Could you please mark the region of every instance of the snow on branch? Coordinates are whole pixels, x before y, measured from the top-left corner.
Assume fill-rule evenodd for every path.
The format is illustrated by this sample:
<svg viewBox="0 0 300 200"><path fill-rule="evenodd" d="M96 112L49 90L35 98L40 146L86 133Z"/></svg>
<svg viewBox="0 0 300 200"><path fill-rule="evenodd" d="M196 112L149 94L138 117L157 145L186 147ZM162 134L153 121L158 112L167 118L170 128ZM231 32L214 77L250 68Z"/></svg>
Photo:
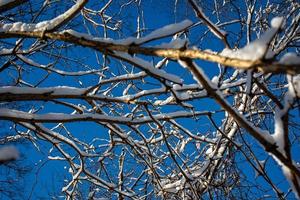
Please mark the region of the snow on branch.
<svg viewBox="0 0 300 200"><path fill-rule="evenodd" d="M23 31L28 32L49 31L55 30L69 21L79 12L88 1L89 0L78 0L75 5L74 5L68 10L62 14L53 19L40 22L36 24L34 24L18 22L7 24L2 25L0 29L2 33L3 32L18 32Z"/></svg>
<svg viewBox="0 0 300 200"><path fill-rule="evenodd" d="M4 109L0 109L0 118L7 120L23 122L28 122L32 121L39 122L45 122L49 123L56 122L61 123L65 122L88 121L94 121L107 122L119 124L139 124L148 123L153 121L151 117L142 117L133 119L129 117L109 116L100 114L92 114L88 113L80 114L70 114L58 113L38 114L34 114L16 110L8 109L2 108ZM154 115L153 117L157 120L164 120L162 121L178 118L183 118L196 116L207 115L211 113L207 111L201 112L194 112L179 111L175 112Z"/></svg>
<svg viewBox="0 0 300 200"><path fill-rule="evenodd" d="M259 38L242 48L237 50L233 50L225 48L220 54L220 55L225 56L229 58L235 58L245 60L249 60L254 61L265 58L268 59L273 57L273 54L269 47L270 43L278 32L282 26L284 19L283 17L275 17L271 22L272 27Z"/></svg>
<svg viewBox="0 0 300 200"><path fill-rule="evenodd" d="M154 40L166 37L171 36L181 31L185 30L193 24L193 22L189 20L187 20L181 21L183 22L167 25L161 28L159 28L149 34L144 37L138 38L134 38L132 37L122 40L115 41L119 44L128 45L132 44L136 45L140 45Z"/></svg>

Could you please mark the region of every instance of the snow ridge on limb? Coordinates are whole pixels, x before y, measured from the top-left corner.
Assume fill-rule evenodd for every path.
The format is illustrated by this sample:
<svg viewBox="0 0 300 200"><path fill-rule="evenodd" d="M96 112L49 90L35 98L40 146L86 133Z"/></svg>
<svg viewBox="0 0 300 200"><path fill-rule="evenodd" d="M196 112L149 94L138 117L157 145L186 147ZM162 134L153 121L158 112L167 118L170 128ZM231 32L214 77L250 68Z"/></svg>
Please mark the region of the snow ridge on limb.
<svg viewBox="0 0 300 200"><path fill-rule="evenodd" d="M4 109L0 109L0 118L6 120L18 121L23 122L30 122L30 121L50 123L55 122L65 122L88 121L97 121L113 123L122 124L142 124L152 122L153 120L152 118L147 116L134 119L130 117L109 116L102 114L93 114L89 113L79 114L71 114L57 113L37 114L33 114L17 110L2 108ZM168 120L176 118L181 118L197 116L207 115L211 113L206 111L202 112L196 112L178 111L174 112L154 115L152 117L157 120Z"/></svg>
<svg viewBox="0 0 300 200"><path fill-rule="evenodd" d="M271 28L262 35L261 37L242 48L237 50L233 50L226 48L220 53L220 55L225 56L229 58L234 58L238 59L254 61L265 58L272 58L273 56L273 52L269 49L269 45L270 43L281 28L283 23L284 19L283 17L276 17L272 19L271 24Z"/></svg>
<svg viewBox="0 0 300 200"><path fill-rule="evenodd" d="M139 38L135 38L131 37L126 39L115 41L119 44L128 45L132 44L136 45L140 45L154 40L166 37L171 36L177 33L185 30L190 27L193 23L193 22L189 20L185 20L183 21L178 23L167 25L161 28L159 28L155 30L149 34L144 37Z"/></svg>
<svg viewBox="0 0 300 200"><path fill-rule="evenodd" d="M62 33L66 33L71 35L77 37L98 42L105 42L109 44L122 45L141 45L151 41L171 36L177 33L185 30L190 27L193 23L192 21L188 20L184 20L178 23L172 24L170 24L165 26L157 29L145 36L140 38L130 37L123 39L114 40L110 38L106 38L94 37L88 34L78 32L71 29L66 30L62 31Z"/></svg>
<svg viewBox="0 0 300 200"><path fill-rule="evenodd" d="M22 31L29 32L48 31L52 31L57 29L72 19L84 6L88 1L89 0L78 0L75 5L74 5L68 10L62 14L50 20L43 21L35 24L18 22L7 24L2 25L1 29L0 27L1 32L18 32Z"/></svg>

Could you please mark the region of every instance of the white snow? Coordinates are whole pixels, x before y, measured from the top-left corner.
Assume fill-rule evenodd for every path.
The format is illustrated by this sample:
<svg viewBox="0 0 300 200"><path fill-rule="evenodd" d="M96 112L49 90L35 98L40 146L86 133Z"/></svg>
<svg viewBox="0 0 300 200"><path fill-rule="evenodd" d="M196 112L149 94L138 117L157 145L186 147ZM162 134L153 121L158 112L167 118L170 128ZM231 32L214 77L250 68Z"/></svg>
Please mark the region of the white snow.
<svg viewBox="0 0 300 200"><path fill-rule="evenodd" d="M278 29L282 27L283 21L283 17L274 17L271 21L271 26L274 28L278 28Z"/></svg>
<svg viewBox="0 0 300 200"><path fill-rule="evenodd" d="M283 173L291 186L292 190L293 190L295 195L297 199L300 199L300 197L298 195L297 190L295 186L294 182L297 182L297 184L300 184L300 178L298 177L295 178L297 179L294 179L290 169L276 157L273 155L274 160L276 161L281 168L283 172Z"/></svg>
<svg viewBox="0 0 300 200"><path fill-rule="evenodd" d="M18 121L23 122L35 120L37 122L65 122L88 121L94 121L111 122L121 124L129 124L127 123L136 124L140 124L145 123L152 122L154 117L157 120L169 120L175 118L180 118L191 117L201 115L206 115L208 112L193 112L179 111L173 112L154 115L152 117L148 116L132 119L131 117L111 116L106 115L102 114L94 114L90 113L78 114L53 113L41 114L34 114L26 112L10 109L2 108L0 111L0 118L9 120L13 120L18 119Z"/></svg>
<svg viewBox="0 0 300 200"><path fill-rule="evenodd" d="M186 100L194 98L193 97L193 96L186 92L175 92L177 98L183 101Z"/></svg>
<svg viewBox="0 0 300 200"><path fill-rule="evenodd" d="M283 17L277 17L273 19L271 23L272 27L261 36L261 37L242 48L241 49L233 50L225 48L220 54L220 55L231 58L241 59L246 60L250 60L254 61L263 58L264 56L267 58L271 58L273 57L273 53L269 48L269 44L276 34L282 25L283 21Z"/></svg>
<svg viewBox="0 0 300 200"><path fill-rule="evenodd" d="M274 121L275 119L274 128L274 134L273 132L272 136L278 147L277 149L284 155L286 155L284 148L284 142L285 140L284 135L284 131L283 122L281 118L284 113L279 110L275 112Z"/></svg>
<svg viewBox="0 0 300 200"><path fill-rule="evenodd" d="M171 192L172 192L176 193L178 190L183 188L185 184L184 185L185 181L185 179L183 176L182 178L174 182L167 181L170 183L165 183L161 182L162 187L164 191Z"/></svg>
<svg viewBox="0 0 300 200"><path fill-rule="evenodd" d="M287 52L289 53L284 54L280 60L279 63L289 65L295 65L299 64L300 66L300 57L298 56L296 55L298 54L291 52Z"/></svg>
<svg viewBox="0 0 300 200"><path fill-rule="evenodd" d="M100 72L102 71L100 70L90 70L84 71L70 72L57 69L50 67L46 65L40 64L20 54L16 56L21 59L21 60L29 65L43 69L49 71L54 72L61 75L72 76L78 76L91 74L95 74L102 75ZM1 52L0 50L0 56L1 54L2 50Z"/></svg>
<svg viewBox="0 0 300 200"><path fill-rule="evenodd" d="M11 146L5 146L1 148L0 149L0 162L11 161L11 160L15 160L19 158L19 151L15 148L17 147Z"/></svg>
<svg viewBox="0 0 300 200"><path fill-rule="evenodd" d="M168 97L167 99L163 100L156 100L154 103L154 105L159 106L167 105L168 104L175 101L175 98L172 96Z"/></svg>
<svg viewBox="0 0 300 200"><path fill-rule="evenodd" d="M213 151L213 147L211 144L207 150L206 149L205 155L209 157L209 158L213 157L214 149Z"/></svg>
<svg viewBox="0 0 300 200"><path fill-rule="evenodd" d="M146 36L141 38L135 38L131 37L126 39L121 40L117 40L116 43L125 45L134 44L139 45L153 40L156 39L172 35L186 29L187 28L193 24L192 21L188 20L181 21L183 22L167 25L161 28L157 29Z"/></svg>
<svg viewBox="0 0 300 200"><path fill-rule="evenodd" d="M59 25L63 23L67 18L75 13L79 9L82 4L86 3L86 0L78 0L75 5L74 5L68 10L62 14L53 19L40 22L36 24L28 23L17 22L8 24L4 24L0 29L1 32L17 32L21 31L28 32L33 32L40 31L51 30L55 28ZM5 0L7 1L1 1L0 4L7 4L5 3L10 1L8 0L9 1Z"/></svg>
<svg viewBox="0 0 300 200"><path fill-rule="evenodd" d="M76 5L75 3L72 7L62 14L51 20L41 22L37 24L36 25L36 29L43 30L51 30L60 24L64 21L70 16L79 11L79 9L83 4L87 2L86 0L77 0Z"/></svg>
<svg viewBox="0 0 300 200"><path fill-rule="evenodd" d="M300 76L299 74L294 76L288 75L287 75L289 91L288 96L289 94L290 98L292 98L296 97L300 98ZM288 98L286 101L290 101Z"/></svg>
<svg viewBox="0 0 300 200"><path fill-rule="evenodd" d="M0 87L0 94L6 93L15 94L43 94L62 95L81 95L85 93L86 91L86 89L80 89L73 87L62 86L43 88L33 88L25 87L7 86L2 86L4 87Z"/></svg>
<svg viewBox="0 0 300 200"><path fill-rule="evenodd" d="M187 139L183 139L181 142L179 149L178 148L179 153L183 152L187 144L188 143L193 139L191 138L185 138Z"/></svg>
<svg viewBox="0 0 300 200"><path fill-rule="evenodd" d="M1 55L5 56L4 55L12 54L13 53L13 49L2 48L1 46L0 55L3 56Z"/></svg>
<svg viewBox="0 0 300 200"><path fill-rule="evenodd" d="M292 190L293 190L295 195L297 199L300 199L300 196L299 198L298 193L296 187L297 187L299 186L295 186L294 181L296 181L299 185L300 183L300 178L298 177L295 178L297 179L293 181L294 177L293 179L293 175L290 169L284 165L281 165L282 170L284 174L291 186Z"/></svg>
<svg viewBox="0 0 300 200"><path fill-rule="evenodd" d="M214 76L211 80L211 82L217 86L219 82L219 76Z"/></svg>

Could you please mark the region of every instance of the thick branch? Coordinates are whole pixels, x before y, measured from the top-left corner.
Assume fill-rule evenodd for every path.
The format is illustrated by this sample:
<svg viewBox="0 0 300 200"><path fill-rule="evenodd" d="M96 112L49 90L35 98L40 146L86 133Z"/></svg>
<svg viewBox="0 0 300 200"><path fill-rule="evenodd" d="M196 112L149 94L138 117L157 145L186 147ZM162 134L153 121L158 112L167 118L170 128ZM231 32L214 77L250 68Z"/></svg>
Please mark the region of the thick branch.
<svg viewBox="0 0 300 200"><path fill-rule="evenodd" d="M299 64L284 64L277 62L257 60L255 61L230 58L221 55L199 50L189 49L184 50L180 49L163 48L143 47L132 45L125 45L102 40L99 38L94 39L92 38L87 38L82 36L74 35L66 31L64 32L49 32L45 33L41 31L27 32L29 31L6 31L1 34L0 38L25 37L29 37L36 38L58 40L63 41L86 47L92 48L97 50L103 53L113 56L113 51L126 52L132 54L140 54L152 56L156 56L168 58L176 60L179 59L198 59L217 63L226 66L232 67L238 69L255 69L261 71L265 73L285 73L294 75L300 73L300 69Z"/></svg>

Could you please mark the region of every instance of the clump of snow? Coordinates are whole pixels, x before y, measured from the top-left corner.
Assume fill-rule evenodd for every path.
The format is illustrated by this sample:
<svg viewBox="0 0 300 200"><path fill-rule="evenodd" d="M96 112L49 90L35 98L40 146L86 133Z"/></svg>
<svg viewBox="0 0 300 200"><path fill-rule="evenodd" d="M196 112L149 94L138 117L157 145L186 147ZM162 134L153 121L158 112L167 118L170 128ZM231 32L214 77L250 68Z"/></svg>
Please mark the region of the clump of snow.
<svg viewBox="0 0 300 200"><path fill-rule="evenodd" d="M185 46L188 42L188 39L185 39L177 38L168 43L163 43L159 45L158 45L154 47L161 48L181 48Z"/></svg>
<svg viewBox="0 0 300 200"><path fill-rule="evenodd" d="M275 120L274 134L272 134L272 136L278 147L278 150L284 155L286 155L284 149L284 140L285 142L284 133L285 132L284 129L283 122L281 118L283 114L284 113L280 110L279 110L275 112L274 120Z"/></svg>
<svg viewBox="0 0 300 200"><path fill-rule="evenodd" d="M216 52L210 49L206 49L202 51L213 54L216 54ZM198 50L197 48L196 50Z"/></svg>
<svg viewBox="0 0 300 200"><path fill-rule="evenodd" d="M214 76L211 80L212 83L216 85L218 85L219 81L219 76Z"/></svg>
<svg viewBox="0 0 300 200"><path fill-rule="evenodd" d="M290 184L292 189L293 190L296 197L296 199L300 199L298 195L297 190L294 183L295 183L295 180L298 185L300 183L300 179L298 177L295 179L294 180L293 176L291 172L291 169L279 160L277 157L273 156L274 159L278 164L281 168L283 172L283 173Z"/></svg>
<svg viewBox="0 0 300 200"><path fill-rule="evenodd" d="M276 17L272 19L271 22L271 26L274 28L281 28L283 23L283 17Z"/></svg>
<svg viewBox="0 0 300 200"><path fill-rule="evenodd" d="M124 39L116 41L119 44L128 45L132 44L139 45L150 41L168 36L172 35L186 29L187 28L193 24L193 22L189 20L185 20L183 21L178 23L167 25L161 28L155 30L149 34L144 37L140 38L135 38L131 37Z"/></svg>
<svg viewBox="0 0 300 200"><path fill-rule="evenodd" d="M0 31L9 31L13 32L24 31L28 31L32 32L39 31L52 30L63 23L67 18L71 16L79 10L80 6L81 6L87 2L84 0L78 0L75 5L74 5L68 10L62 14L58 16L53 19L40 22L36 24L28 23L17 22L8 24L4 24L0 29ZM4 1L0 1L0 6L4 5L8 3L12 2L12 0L6 0Z"/></svg>
<svg viewBox="0 0 300 200"><path fill-rule="evenodd" d="M3 48L1 45L0 49L1 48L0 52L0 56L8 54L12 54L14 49L12 47L11 49Z"/></svg>
<svg viewBox="0 0 300 200"><path fill-rule="evenodd" d="M0 162L4 162L18 159L19 157L19 151L13 146L7 146L0 148Z"/></svg>
<svg viewBox="0 0 300 200"><path fill-rule="evenodd" d="M288 95L287 98L291 97L291 98L295 97L299 97L300 99L300 76L299 74L295 76L288 75L287 77L288 79L289 97Z"/></svg>
<svg viewBox="0 0 300 200"><path fill-rule="evenodd" d="M214 150L212 145L210 146L209 147L206 151L205 153L208 158L214 157L213 156L215 151Z"/></svg>
<svg viewBox="0 0 300 200"><path fill-rule="evenodd" d="M173 96L171 96L169 97L165 100L157 100L154 102L155 103L153 104L158 106L159 104L159 106L166 105L176 100L175 99Z"/></svg>
<svg viewBox="0 0 300 200"><path fill-rule="evenodd" d="M173 89L178 90L179 90L183 87L181 85L177 84L173 84Z"/></svg>
<svg viewBox="0 0 300 200"><path fill-rule="evenodd" d="M276 17L271 21L271 25L272 27L259 38L242 48L237 50L231 50L226 48L219 54L230 58L234 58L246 60L250 60L254 61L263 58L264 56L267 58L272 58L274 54L269 48L269 44L281 27L283 22L283 17Z"/></svg>
<svg viewBox="0 0 300 200"><path fill-rule="evenodd" d="M284 55L283 56L280 60L279 63L288 65L299 64L300 64L300 57L298 56L296 55L298 54L291 52L289 52Z"/></svg>
<svg viewBox="0 0 300 200"><path fill-rule="evenodd" d="M183 176L182 178L174 182L168 182L164 183L164 182L161 183L163 191L169 192L173 192L174 193L183 188L185 184L184 184L186 180L185 179ZM158 195L162 195L162 191L158 193L160 194Z"/></svg>
<svg viewBox="0 0 300 200"><path fill-rule="evenodd" d="M238 50L234 49L232 50L228 48L224 48L220 54L221 55L226 57L233 58L237 57L236 52Z"/></svg>

